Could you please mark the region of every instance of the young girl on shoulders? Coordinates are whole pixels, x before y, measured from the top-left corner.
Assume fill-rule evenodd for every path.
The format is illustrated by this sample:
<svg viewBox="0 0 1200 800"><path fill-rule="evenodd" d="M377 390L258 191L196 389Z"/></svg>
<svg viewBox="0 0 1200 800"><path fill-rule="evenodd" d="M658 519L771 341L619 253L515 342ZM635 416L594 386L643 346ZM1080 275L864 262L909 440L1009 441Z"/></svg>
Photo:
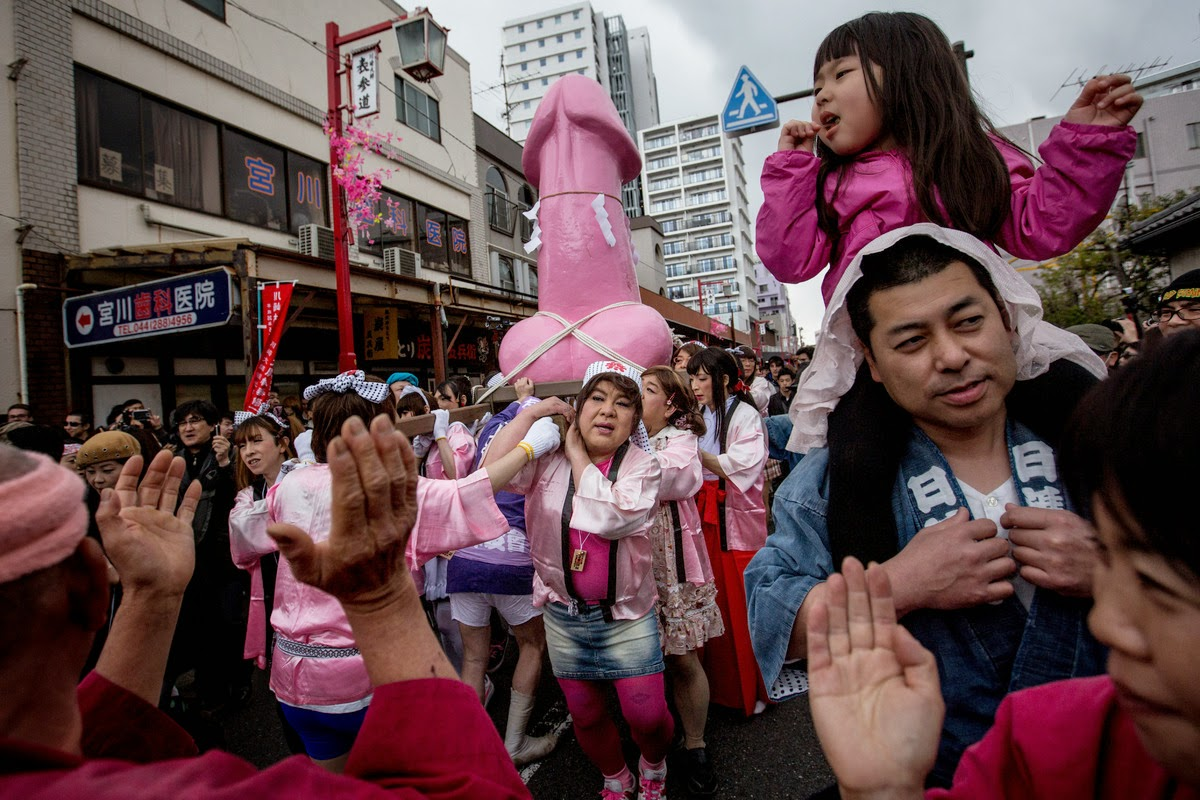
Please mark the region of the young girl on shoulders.
<svg viewBox="0 0 1200 800"><path fill-rule="evenodd" d="M756 225L757 251L770 273L787 284L811 280L829 265L821 287L826 303L854 255L867 243L889 230L926 221L960 229L1022 258L1042 260L1068 252L1094 230L1109 212L1136 144L1136 134L1128 124L1143 102L1126 74L1094 77L1038 150L1043 164L1035 170L1026 155L997 131L975 102L965 71L944 33L928 18L910 12L868 13L833 30L818 48L814 70L812 122L790 121L780 130L779 151L767 158L762 177L764 200Z"/></svg>

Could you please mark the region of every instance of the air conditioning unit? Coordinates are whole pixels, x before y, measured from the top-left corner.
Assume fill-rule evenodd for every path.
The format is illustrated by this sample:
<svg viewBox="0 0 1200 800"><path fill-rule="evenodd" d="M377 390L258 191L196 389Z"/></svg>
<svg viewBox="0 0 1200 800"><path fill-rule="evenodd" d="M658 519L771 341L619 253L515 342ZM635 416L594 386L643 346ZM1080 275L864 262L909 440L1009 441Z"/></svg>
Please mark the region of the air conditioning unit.
<svg viewBox="0 0 1200 800"><path fill-rule="evenodd" d="M390 273L415 278L421 265L421 256L416 252L400 248L385 248L383 271Z"/></svg>
<svg viewBox="0 0 1200 800"><path fill-rule="evenodd" d="M299 227L299 241L298 248L300 253L308 256L334 260L334 234L331 228L314 224L306 224Z"/></svg>

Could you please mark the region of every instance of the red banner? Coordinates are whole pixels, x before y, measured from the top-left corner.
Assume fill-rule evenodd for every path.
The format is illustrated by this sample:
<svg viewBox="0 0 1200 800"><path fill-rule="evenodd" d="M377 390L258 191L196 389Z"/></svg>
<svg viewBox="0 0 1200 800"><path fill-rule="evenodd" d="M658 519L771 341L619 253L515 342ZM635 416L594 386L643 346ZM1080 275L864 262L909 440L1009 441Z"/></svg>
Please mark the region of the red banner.
<svg viewBox="0 0 1200 800"><path fill-rule="evenodd" d="M256 412L268 398L272 384L274 364L288 309L293 288L292 284L272 284L261 289L261 312L263 336L263 350L247 390L244 406L245 411Z"/></svg>

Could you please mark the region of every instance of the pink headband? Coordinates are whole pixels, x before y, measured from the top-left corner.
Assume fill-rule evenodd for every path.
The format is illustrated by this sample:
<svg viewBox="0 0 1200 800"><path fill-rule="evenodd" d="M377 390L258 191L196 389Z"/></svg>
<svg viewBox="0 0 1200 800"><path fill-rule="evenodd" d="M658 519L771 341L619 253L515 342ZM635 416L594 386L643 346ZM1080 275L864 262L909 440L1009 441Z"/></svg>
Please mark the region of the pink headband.
<svg viewBox="0 0 1200 800"><path fill-rule="evenodd" d="M0 463L23 457L34 467L9 480L0 481L0 507L11 509L21 508L21 512L7 515L0 527L0 584L7 583L39 570L58 564L74 552L87 530L87 512L83 499L86 487L78 476L44 455L26 451L0 452ZM0 451L12 451L4 445Z"/></svg>

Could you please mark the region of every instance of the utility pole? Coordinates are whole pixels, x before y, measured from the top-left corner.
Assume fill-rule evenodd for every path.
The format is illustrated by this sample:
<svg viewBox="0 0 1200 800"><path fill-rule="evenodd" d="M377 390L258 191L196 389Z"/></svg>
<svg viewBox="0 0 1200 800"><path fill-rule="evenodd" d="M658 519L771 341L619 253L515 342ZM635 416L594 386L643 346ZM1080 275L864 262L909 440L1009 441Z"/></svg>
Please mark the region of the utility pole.
<svg viewBox="0 0 1200 800"><path fill-rule="evenodd" d="M974 56L974 51L966 49L964 41L957 41L952 44L952 49L959 63L965 77L969 84L969 73L967 64L967 60Z"/></svg>

